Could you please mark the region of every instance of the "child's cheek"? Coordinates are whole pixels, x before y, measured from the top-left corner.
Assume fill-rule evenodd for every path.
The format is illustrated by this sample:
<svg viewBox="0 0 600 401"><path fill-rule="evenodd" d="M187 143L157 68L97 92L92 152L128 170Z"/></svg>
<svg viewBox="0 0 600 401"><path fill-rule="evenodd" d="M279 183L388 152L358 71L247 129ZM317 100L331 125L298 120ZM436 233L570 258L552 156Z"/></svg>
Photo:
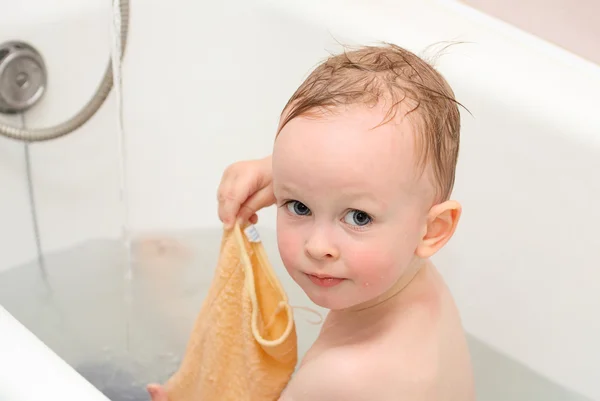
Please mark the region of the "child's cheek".
<svg viewBox="0 0 600 401"><path fill-rule="evenodd" d="M365 288L369 287L375 290L381 287L387 287L394 283L397 278L397 273L396 271L397 261L390 250L383 247L375 247L371 245L370 246L356 247L346 262L346 264L352 275L356 283Z"/></svg>
<svg viewBox="0 0 600 401"><path fill-rule="evenodd" d="M299 258L302 251L302 241L298 232L287 228L285 223L279 223L277 231L277 240L280 256L287 270L296 267Z"/></svg>

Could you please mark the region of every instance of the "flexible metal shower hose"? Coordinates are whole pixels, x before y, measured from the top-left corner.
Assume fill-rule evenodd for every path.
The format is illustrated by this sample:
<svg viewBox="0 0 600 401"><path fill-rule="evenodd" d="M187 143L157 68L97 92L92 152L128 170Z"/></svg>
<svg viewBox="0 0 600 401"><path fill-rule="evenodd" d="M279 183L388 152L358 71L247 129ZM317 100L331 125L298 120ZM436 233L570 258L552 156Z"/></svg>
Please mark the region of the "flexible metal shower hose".
<svg viewBox="0 0 600 401"><path fill-rule="evenodd" d="M113 86L113 77L110 58L102 80L95 94L81 110L74 116L70 119L57 125L50 127L35 129L23 129L0 123L0 135L14 139L29 142L40 142L55 139L65 135L77 129L87 122L96 112L102 105L108 96ZM127 41L129 22L129 0L122 0L120 4L121 16L121 44L124 54Z"/></svg>

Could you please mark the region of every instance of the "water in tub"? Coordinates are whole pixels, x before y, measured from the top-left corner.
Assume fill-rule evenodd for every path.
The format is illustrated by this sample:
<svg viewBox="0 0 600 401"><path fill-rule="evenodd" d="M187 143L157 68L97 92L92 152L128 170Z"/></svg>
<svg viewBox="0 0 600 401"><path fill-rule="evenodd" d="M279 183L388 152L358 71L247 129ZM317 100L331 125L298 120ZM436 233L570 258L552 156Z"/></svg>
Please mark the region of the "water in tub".
<svg viewBox="0 0 600 401"><path fill-rule="evenodd" d="M205 228L187 232L159 233L155 235L133 236L132 250L132 280L127 285L124 252L121 240L101 239L90 240L63 251L44 255L49 282L43 280L37 260L0 272L0 303L69 364L113 401L129 401L148 400L144 385L150 382L164 382L177 368L202 301L210 285L217 260L222 232L219 228ZM525 399L532 401L591 401L556 384L473 337L468 335L474 365L478 399L489 401ZM289 277L284 269L278 254L274 229L259 227L262 240L276 272L290 298L291 305L311 307L324 315L325 311L313 305ZM301 357L317 336L320 326L314 324L315 316L300 309L295 311Z"/></svg>
<svg viewBox="0 0 600 401"><path fill-rule="evenodd" d="M90 240L65 251L44 255L48 276L48 285L43 279L36 261L0 272L0 303L81 374L113 401L148 400L144 385L150 382L164 382L177 368L202 301L209 288L218 256L222 231L218 228L206 228L191 232L163 233L154 235L134 236L132 246L132 279L129 286L126 282L123 246L119 240ZM324 315L324 311L312 305L286 273L277 253L275 231L260 226L260 234L271 261L294 305L311 307ZM295 313L299 334L299 350L302 355L316 337L320 326L313 324L318 318L306 311L298 309ZM129 291L131 302L129 306L125 295Z"/></svg>

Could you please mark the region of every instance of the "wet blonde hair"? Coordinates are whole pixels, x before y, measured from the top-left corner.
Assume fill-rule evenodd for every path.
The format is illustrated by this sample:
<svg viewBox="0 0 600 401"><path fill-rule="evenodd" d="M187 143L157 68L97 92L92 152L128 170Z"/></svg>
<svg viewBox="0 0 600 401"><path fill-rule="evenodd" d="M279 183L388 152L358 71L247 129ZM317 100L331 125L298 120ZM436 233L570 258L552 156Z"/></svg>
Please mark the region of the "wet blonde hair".
<svg viewBox="0 0 600 401"><path fill-rule="evenodd" d="M448 199L453 189L459 148L460 118L458 107L459 103L455 100L453 92L446 80L428 63L413 53L395 45L387 43L381 46L366 46L331 56L317 66L295 92L284 107L277 134L291 120L300 116L314 115L326 111L331 111L337 107L356 104L375 105L384 99L391 102L382 125L394 119L402 103L406 102L411 107L404 116L412 116L416 111L417 150L419 154L418 165L423 172L429 163L432 169L437 201L443 201Z"/></svg>

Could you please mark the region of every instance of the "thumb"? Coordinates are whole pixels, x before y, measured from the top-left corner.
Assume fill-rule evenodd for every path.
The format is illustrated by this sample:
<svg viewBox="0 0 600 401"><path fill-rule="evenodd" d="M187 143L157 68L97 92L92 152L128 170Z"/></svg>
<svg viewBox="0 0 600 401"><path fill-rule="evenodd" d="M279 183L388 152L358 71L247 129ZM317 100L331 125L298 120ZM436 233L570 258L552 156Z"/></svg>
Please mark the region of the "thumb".
<svg viewBox="0 0 600 401"><path fill-rule="evenodd" d="M244 222L248 221L249 219L261 209L270 206L275 203L275 198L272 185L268 185L255 193L250 197L242 204L238 213L238 220Z"/></svg>

